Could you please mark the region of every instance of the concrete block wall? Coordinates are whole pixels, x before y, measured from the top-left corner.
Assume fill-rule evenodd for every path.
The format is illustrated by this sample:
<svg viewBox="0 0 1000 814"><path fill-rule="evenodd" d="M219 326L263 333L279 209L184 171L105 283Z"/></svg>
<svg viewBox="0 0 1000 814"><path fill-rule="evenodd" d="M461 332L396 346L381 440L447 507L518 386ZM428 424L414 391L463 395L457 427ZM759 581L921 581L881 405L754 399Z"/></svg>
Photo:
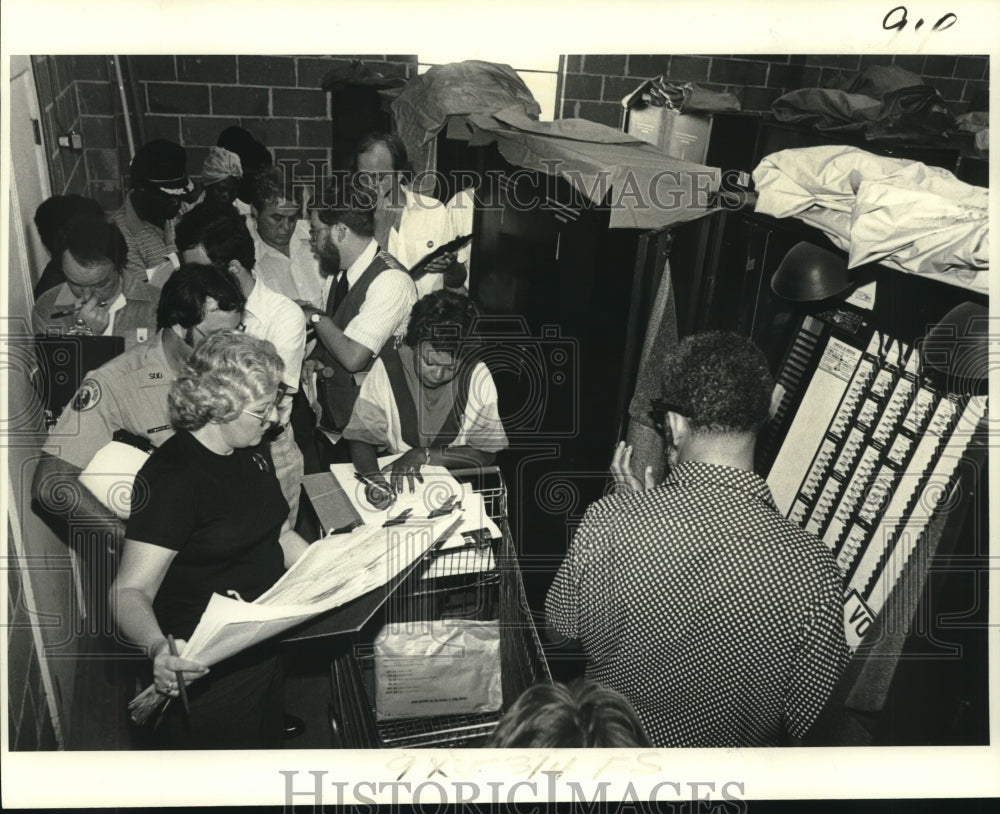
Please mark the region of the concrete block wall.
<svg viewBox="0 0 1000 814"><path fill-rule="evenodd" d="M83 153L59 148L56 140L58 135L73 130L81 132L81 114L76 82L77 71L74 56L32 56L32 65L40 111L44 147L50 170L50 181L53 194L88 194L88 178Z"/></svg>
<svg viewBox="0 0 1000 814"><path fill-rule="evenodd" d="M305 173L309 164L330 162L331 130L330 94L320 89L324 75L334 67L348 67L356 60L361 60L374 72L407 79L417 74L417 56L402 55L314 56L219 56L159 55L129 57L129 62L138 91L145 140L168 137L187 148L189 173L197 179L205 157L223 129L233 125L241 125L269 148L277 161L299 161Z"/></svg>
<svg viewBox="0 0 1000 814"><path fill-rule="evenodd" d="M988 109L989 56L887 55L633 55L567 55L560 117L581 117L621 129L624 113L620 100L646 79L665 74L670 81L695 83L711 90L732 92L740 99L743 110L767 112L775 99L792 90L811 87L831 87L849 75L872 65L896 65L922 76L927 83L935 87L956 113Z"/></svg>

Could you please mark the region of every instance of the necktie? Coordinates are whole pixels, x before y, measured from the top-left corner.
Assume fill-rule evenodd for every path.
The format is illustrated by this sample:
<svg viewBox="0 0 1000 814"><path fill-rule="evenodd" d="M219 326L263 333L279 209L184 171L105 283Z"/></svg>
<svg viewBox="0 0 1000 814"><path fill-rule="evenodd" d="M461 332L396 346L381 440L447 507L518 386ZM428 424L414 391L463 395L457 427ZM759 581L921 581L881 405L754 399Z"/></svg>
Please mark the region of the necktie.
<svg viewBox="0 0 1000 814"><path fill-rule="evenodd" d="M347 295L349 289L346 270L341 274L333 293L328 310L329 315L333 316Z"/></svg>

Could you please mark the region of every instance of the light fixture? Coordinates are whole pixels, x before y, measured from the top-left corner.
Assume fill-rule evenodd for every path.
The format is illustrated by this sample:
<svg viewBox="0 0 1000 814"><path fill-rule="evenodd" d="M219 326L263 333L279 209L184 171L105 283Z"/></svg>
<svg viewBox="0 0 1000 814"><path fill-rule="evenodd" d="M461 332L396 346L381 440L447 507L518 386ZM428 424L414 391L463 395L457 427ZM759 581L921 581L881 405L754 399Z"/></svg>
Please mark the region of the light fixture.
<svg viewBox="0 0 1000 814"><path fill-rule="evenodd" d="M771 279L771 289L777 295L785 299L800 302L821 301L843 292L855 282L853 276L847 268L847 261L838 255L807 242L799 242L788 251Z"/></svg>

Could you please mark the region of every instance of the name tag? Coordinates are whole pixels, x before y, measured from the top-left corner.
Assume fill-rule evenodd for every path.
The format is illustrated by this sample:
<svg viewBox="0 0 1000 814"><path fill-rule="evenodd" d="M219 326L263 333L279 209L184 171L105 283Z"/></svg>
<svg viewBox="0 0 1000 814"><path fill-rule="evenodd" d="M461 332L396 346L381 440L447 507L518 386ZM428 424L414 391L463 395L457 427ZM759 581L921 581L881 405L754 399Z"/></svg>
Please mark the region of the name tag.
<svg viewBox="0 0 1000 814"><path fill-rule="evenodd" d="M171 429L171 427L169 424L147 429L147 435L152 435L156 433L165 431Z"/></svg>

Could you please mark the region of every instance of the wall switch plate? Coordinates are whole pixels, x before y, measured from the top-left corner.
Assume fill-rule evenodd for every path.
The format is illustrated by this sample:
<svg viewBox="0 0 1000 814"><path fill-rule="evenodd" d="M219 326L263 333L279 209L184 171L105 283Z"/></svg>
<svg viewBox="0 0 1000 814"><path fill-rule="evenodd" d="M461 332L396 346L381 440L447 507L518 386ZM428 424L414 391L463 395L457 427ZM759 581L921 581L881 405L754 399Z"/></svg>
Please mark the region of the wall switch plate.
<svg viewBox="0 0 1000 814"><path fill-rule="evenodd" d="M60 148L71 150L82 150L83 146L82 141L82 136L78 133L74 131L58 135L57 138L57 143Z"/></svg>

